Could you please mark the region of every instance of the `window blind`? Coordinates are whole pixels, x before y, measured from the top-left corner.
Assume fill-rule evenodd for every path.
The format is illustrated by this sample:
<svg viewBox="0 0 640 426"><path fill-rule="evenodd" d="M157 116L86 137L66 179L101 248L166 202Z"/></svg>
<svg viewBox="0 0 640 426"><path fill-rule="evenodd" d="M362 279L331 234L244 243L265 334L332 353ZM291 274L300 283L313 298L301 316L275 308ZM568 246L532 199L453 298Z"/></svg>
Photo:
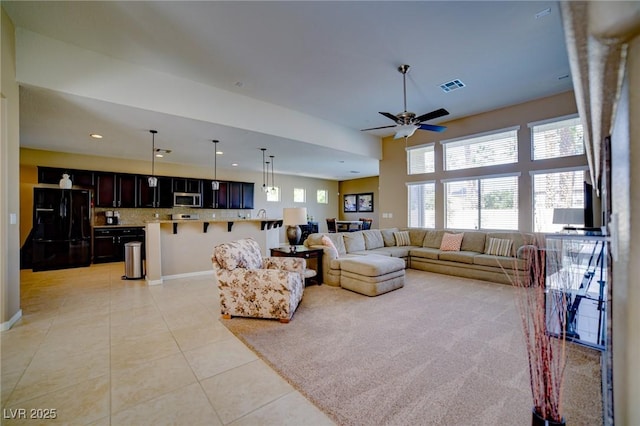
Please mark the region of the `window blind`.
<svg viewBox="0 0 640 426"><path fill-rule="evenodd" d="M430 145L413 148L408 148L407 151L408 174L411 175L429 173L433 173L435 170L434 149L434 145Z"/></svg>
<svg viewBox="0 0 640 426"><path fill-rule="evenodd" d="M443 141L444 159L444 167L447 171L489 166L495 165L516 163L518 158L517 128L493 133L451 141Z"/></svg>
<svg viewBox="0 0 640 426"><path fill-rule="evenodd" d="M531 124L533 159L537 160L580 155L584 154L583 129L579 117L536 125L537 124Z"/></svg>

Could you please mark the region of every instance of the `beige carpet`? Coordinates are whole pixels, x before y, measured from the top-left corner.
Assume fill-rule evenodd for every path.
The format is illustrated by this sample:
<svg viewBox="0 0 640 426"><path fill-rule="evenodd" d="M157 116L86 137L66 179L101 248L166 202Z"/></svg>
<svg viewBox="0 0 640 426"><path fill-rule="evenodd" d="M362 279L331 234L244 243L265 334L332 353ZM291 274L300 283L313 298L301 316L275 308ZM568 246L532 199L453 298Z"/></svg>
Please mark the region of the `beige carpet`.
<svg viewBox="0 0 640 426"><path fill-rule="evenodd" d="M269 320L234 318L222 322L296 388L341 425L528 425L531 421L531 401L526 357L519 319L510 286L412 270L408 270L404 288L373 298L325 285L307 287L301 304L289 325ZM599 352L572 344L565 396L567 425L602 425Z"/></svg>

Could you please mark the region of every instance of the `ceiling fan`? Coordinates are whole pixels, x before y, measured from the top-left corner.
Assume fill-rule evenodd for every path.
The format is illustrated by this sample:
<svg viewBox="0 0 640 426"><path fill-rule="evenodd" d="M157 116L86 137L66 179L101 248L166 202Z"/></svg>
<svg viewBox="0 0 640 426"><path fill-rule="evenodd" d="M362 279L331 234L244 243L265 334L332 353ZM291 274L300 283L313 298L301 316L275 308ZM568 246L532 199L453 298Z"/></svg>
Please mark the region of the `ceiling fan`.
<svg viewBox="0 0 640 426"><path fill-rule="evenodd" d="M378 113L396 122L396 124L392 125L363 129L363 131L373 130L396 127L395 139L402 137L411 137L417 129L439 132L445 131L447 127L422 123L434 119L450 114L447 110L441 108L419 116L412 112L407 111L406 103L406 74L411 66L404 64L398 67L398 71L403 74L404 111L394 115L387 112L380 112Z"/></svg>

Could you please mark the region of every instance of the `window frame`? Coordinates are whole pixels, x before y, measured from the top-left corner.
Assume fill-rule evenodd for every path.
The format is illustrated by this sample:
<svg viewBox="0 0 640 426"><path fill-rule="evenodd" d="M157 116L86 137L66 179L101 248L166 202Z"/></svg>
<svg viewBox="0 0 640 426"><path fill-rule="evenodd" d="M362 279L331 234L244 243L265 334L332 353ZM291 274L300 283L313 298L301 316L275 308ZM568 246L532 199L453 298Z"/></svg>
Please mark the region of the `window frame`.
<svg viewBox="0 0 640 426"><path fill-rule="evenodd" d="M463 177L459 177L441 180L443 187L443 202L444 200L443 210L444 228L449 229L457 229L473 231L518 231L520 228L520 207L519 198L521 172L515 172L511 173L491 174ZM515 198L515 207L516 221L515 228L492 228L484 227L482 221L483 205L483 186L482 181L504 178L511 178L515 178L516 187L514 192ZM448 209L447 184L454 182L467 182L469 181L476 181L476 207L477 215L476 219L477 227L473 228L462 228L453 226L448 223Z"/></svg>
<svg viewBox="0 0 640 426"><path fill-rule="evenodd" d="M407 175L411 176L423 174L434 173L435 171L435 143L430 143L408 147L405 148L406 156L407 171ZM432 158L433 170L429 170L420 172L411 173L412 166L411 157L411 153L419 150L426 150L430 151Z"/></svg>
<svg viewBox="0 0 640 426"><path fill-rule="evenodd" d="M508 127L464 136L440 141L442 148L442 168L443 172L456 172L473 169L490 167L511 165L519 163L519 142L518 133L520 129L520 125ZM490 136L495 136L507 133L513 133L514 145L513 147L515 151L513 161L497 163L474 165L458 168L448 168L447 161L447 147L453 147L465 145L470 146L490 141ZM487 139L474 143L470 142L476 139L483 139ZM469 141L468 145L464 143Z"/></svg>
<svg viewBox="0 0 640 426"><path fill-rule="evenodd" d="M409 182L405 183L407 190L407 223L408 227L418 227L430 229L436 229L436 202L437 180L427 180L425 181ZM411 206L412 202L411 195L411 191L412 187L424 186L429 184L433 186L433 227L426 226L424 219L425 215L424 214L425 210L421 210L419 214L420 221L419 225L411 224Z"/></svg>

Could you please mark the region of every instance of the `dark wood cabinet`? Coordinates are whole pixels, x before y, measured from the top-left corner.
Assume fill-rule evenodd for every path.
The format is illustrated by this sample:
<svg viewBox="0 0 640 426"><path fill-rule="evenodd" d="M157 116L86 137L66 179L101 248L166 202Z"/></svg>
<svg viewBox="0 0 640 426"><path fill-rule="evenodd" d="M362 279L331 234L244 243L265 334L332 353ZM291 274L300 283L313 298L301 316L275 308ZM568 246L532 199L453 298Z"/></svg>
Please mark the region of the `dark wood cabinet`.
<svg viewBox="0 0 640 426"><path fill-rule="evenodd" d="M119 227L115 228L100 228L94 229L93 250L93 259L94 263L118 262L124 260L124 249L126 243L131 242L138 241L142 243L142 255L144 258L145 248L145 230L141 227Z"/></svg>
<svg viewBox="0 0 640 426"><path fill-rule="evenodd" d="M64 172L69 174L74 185L90 188L94 188L95 206L106 208L173 208L173 192L197 193L202 195L202 208L225 209L254 209L254 183L248 182L241 182L219 181L220 185L218 191L213 191L211 185L212 180L191 178L158 176L158 184L157 188L148 188L148 175L141 175L111 172L81 170L38 166L38 183L58 184Z"/></svg>
<svg viewBox="0 0 640 426"><path fill-rule="evenodd" d="M68 174L74 186L78 186L86 188L90 188L94 186L94 171L59 168L38 166L38 183L53 184L58 184L64 173Z"/></svg>
<svg viewBox="0 0 640 426"><path fill-rule="evenodd" d="M137 176L130 174L96 173L96 207L103 207L126 208L132 208L137 206L136 201L136 188Z"/></svg>
<svg viewBox="0 0 640 426"><path fill-rule="evenodd" d="M252 209L254 205L254 183L236 182L229 182L228 208L233 209Z"/></svg>
<svg viewBox="0 0 640 426"><path fill-rule="evenodd" d="M254 183L242 183L242 209L254 209Z"/></svg>
<svg viewBox="0 0 640 426"><path fill-rule="evenodd" d="M219 181L219 189L215 191L212 190L212 180L203 180L203 208L226 209L228 205L228 194L229 182Z"/></svg>
<svg viewBox="0 0 640 426"><path fill-rule="evenodd" d="M186 178L173 178L173 192L197 193L201 193L202 189L202 180L198 179Z"/></svg>
<svg viewBox="0 0 640 426"><path fill-rule="evenodd" d="M157 177L157 187L151 189L148 184L148 176L141 177L138 178L138 207L147 207L168 208L173 207L173 195L172 178L168 177Z"/></svg>

